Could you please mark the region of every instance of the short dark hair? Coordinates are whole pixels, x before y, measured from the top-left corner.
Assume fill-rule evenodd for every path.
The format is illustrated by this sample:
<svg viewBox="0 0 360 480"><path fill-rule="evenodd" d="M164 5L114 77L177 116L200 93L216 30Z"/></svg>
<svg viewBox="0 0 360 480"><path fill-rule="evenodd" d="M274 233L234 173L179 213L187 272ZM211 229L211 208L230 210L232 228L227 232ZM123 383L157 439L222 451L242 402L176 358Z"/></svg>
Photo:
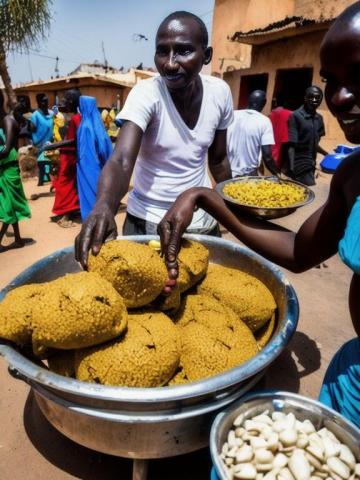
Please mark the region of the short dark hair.
<svg viewBox="0 0 360 480"><path fill-rule="evenodd" d="M316 85L312 85L308 87L305 91L305 95L307 95L310 91L315 90L317 90L321 95L322 96L323 96L323 92L321 88Z"/></svg>
<svg viewBox="0 0 360 480"><path fill-rule="evenodd" d="M64 96L66 96L70 101L74 103L79 102L79 99L81 95L80 89L74 88L65 91Z"/></svg>
<svg viewBox="0 0 360 480"><path fill-rule="evenodd" d="M207 29L205 24L201 18L190 12L184 11L175 11L167 16L161 23L158 29L159 32L160 27L169 22L176 19L181 19L186 18L193 19L198 25L200 29L201 41L203 48L207 48L209 39Z"/></svg>
<svg viewBox="0 0 360 480"><path fill-rule="evenodd" d="M36 100L38 104L46 97L46 94L44 93L38 93L36 96Z"/></svg>

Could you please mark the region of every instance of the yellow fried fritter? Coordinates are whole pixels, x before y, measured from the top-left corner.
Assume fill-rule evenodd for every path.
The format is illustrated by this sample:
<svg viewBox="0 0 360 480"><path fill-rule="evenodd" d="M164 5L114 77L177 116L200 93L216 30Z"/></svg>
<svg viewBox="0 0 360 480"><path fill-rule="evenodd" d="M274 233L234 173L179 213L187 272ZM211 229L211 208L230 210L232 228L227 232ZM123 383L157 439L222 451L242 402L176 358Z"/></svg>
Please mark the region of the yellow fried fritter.
<svg viewBox="0 0 360 480"><path fill-rule="evenodd" d="M173 379L173 384L197 380L221 373L246 361L259 351L253 333L238 317L230 308L222 304L214 298L203 295L190 295L185 298L179 312L174 319L180 331L181 345L181 360L182 374L177 378Z"/></svg>
<svg viewBox="0 0 360 480"><path fill-rule="evenodd" d="M166 268L164 262L156 251L147 245L124 240L114 240L103 245L97 256L89 255L89 271L98 273L110 282L123 298L127 307L132 308L144 306L150 303L160 294L163 289L168 277Z"/></svg>
<svg viewBox="0 0 360 480"><path fill-rule="evenodd" d="M215 264L210 264L205 278L198 288L199 293L211 296L215 298L225 305L229 306L249 327L253 332L262 327L272 316L276 308L276 303L269 289L258 279L237 269L225 267Z"/></svg>
<svg viewBox="0 0 360 480"><path fill-rule="evenodd" d="M41 298L45 290L43 284L32 284L18 287L8 293L0 305L0 337L13 342L21 346L31 343L32 329L32 320L33 308L38 302L42 302Z"/></svg>
<svg viewBox="0 0 360 480"><path fill-rule="evenodd" d="M107 341L120 335L127 326L127 312L123 300L109 282L93 273L81 272L74 274L70 274L47 284L42 296L42 300L34 305L32 315L32 338L34 343L41 346L62 349L71 349L87 347Z"/></svg>
<svg viewBox="0 0 360 480"><path fill-rule="evenodd" d="M129 314L128 328L126 334L119 339L99 346L77 351L75 356L76 378L80 380L108 385L135 387L157 387L166 384L173 375L179 364L180 352L178 331L176 327L166 315L160 312L149 311Z"/></svg>
<svg viewBox="0 0 360 480"><path fill-rule="evenodd" d="M177 282L181 293L189 289L202 279L206 274L209 262L209 252L207 248L199 242L183 239L181 244L181 248L178 255L179 275Z"/></svg>

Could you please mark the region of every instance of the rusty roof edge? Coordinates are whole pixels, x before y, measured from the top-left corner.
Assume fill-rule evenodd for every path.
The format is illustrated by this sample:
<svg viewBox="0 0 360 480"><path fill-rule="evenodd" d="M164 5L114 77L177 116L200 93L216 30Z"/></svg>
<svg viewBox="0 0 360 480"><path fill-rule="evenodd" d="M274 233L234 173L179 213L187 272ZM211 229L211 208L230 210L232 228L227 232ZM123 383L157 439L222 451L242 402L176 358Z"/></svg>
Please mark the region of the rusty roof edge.
<svg viewBox="0 0 360 480"><path fill-rule="evenodd" d="M286 17L280 21L274 22L264 27L255 29L245 32L239 31L228 37L229 40L234 41L239 41L243 38L256 35L274 33L281 30L291 26L291 25L296 28L308 25L315 24L323 23L331 21L334 18L326 18L321 15L318 19L310 19L305 17L299 16Z"/></svg>

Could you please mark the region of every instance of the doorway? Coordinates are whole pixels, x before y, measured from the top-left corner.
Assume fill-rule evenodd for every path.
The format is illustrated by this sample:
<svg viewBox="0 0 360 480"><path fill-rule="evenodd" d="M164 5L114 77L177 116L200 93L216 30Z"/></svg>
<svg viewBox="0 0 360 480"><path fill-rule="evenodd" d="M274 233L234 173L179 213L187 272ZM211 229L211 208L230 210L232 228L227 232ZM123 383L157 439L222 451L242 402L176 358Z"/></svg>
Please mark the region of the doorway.
<svg viewBox="0 0 360 480"><path fill-rule="evenodd" d="M274 91L273 96L273 100L276 99L276 104L290 110L294 110L300 107L303 103L305 91L308 87L312 85L313 72L313 68L298 68L294 69L281 69L277 70L276 75Z"/></svg>
<svg viewBox="0 0 360 480"><path fill-rule="evenodd" d="M248 103L249 95L255 90L260 90L267 91L268 79L269 74L265 73L263 74L245 75L241 76L240 83L240 91L238 107L239 109L243 109L247 107Z"/></svg>

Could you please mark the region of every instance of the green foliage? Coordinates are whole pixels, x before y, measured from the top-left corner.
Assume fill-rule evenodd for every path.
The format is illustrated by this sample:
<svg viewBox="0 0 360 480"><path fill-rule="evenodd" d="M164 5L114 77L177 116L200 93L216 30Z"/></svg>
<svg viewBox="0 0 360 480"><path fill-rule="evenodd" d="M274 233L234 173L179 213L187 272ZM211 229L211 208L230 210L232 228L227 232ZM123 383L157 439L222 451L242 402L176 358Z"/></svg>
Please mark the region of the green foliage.
<svg viewBox="0 0 360 480"><path fill-rule="evenodd" d="M53 0L0 0L0 41L3 45L5 51L16 51L20 52L25 51L32 46L36 45L41 38L44 38L50 25L51 15L49 8Z"/></svg>

